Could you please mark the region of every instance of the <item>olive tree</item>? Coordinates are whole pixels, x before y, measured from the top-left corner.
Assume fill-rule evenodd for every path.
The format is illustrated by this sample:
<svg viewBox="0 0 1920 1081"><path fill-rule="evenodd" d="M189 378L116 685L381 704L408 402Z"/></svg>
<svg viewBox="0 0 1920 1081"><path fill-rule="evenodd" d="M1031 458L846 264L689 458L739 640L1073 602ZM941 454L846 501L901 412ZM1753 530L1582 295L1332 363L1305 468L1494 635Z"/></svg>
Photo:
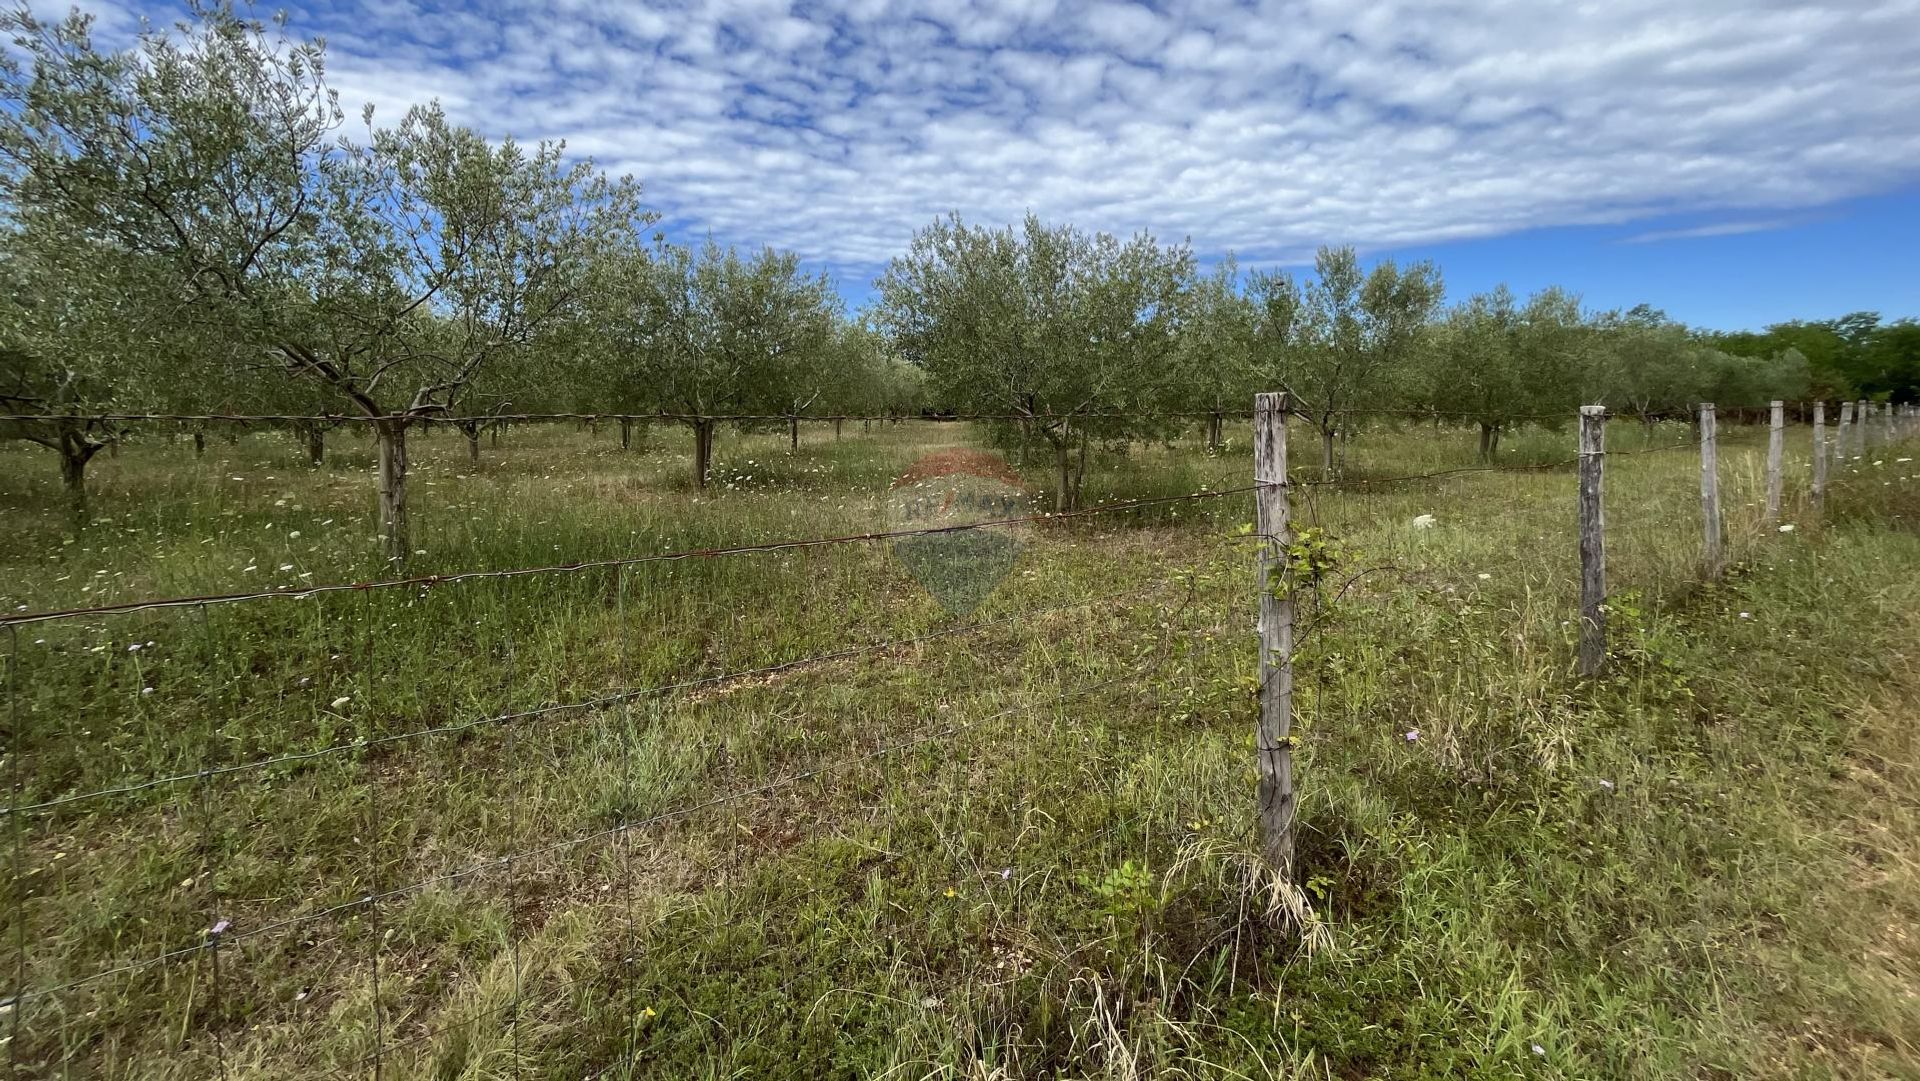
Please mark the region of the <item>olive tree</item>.
<svg viewBox="0 0 1920 1081"><path fill-rule="evenodd" d="M87 507L85 471L95 455L122 437L122 427L98 419L97 414L113 411L141 389L134 373L118 361L122 354L141 349L137 341L120 340L120 330L146 321L136 309L140 290L126 275L113 275L121 264L90 259L84 246L77 250L34 223L16 221L0 235L0 360L0 413L30 415L48 419L0 421L0 438L37 443L58 455L63 485L77 525L85 522Z"/></svg>
<svg viewBox="0 0 1920 1081"><path fill-rule="evenodd" d="M660 240L650 253L634 251L604 267L595 292L595 318L617 370L615 381L686 423L694 435L693 475L696 486L705 487L711 466L715 417L729 414L794 415L826 385L822 367L830 359L840 318L840 301L827 278L802 273L797 256L768 249L748 258L708 241L699 251Z"/></svg>
<svg viewBox="0 0 1920 1081"><path fill-rule="evenodd" d="M322 47L246 20L225 3L194 7L193 19L170 32L147 30L132 50L113 52L96 47L85 15L46 23L22 8L3 18L20 51L0 66L0 193L22 212L42 216L104 250L166 267L172 289L201 321L217 322L250 373L264 356L280 374L317 385L338 405L368 418L379 444L379 510L386 552L397 561L408 552L406 433L420 419L446 413L498 366L524 354L542 332L578 301L584 266L599 248L621 244L646 220L631 180L609 181L588 162L567 163L558 144L495 143L449 122L437 106L415 107L393 128L372 127L363 142L335 137L342 117L325 79Z"/></svg>
<svg viewBox="0 0 1920 1081"><path fill-rule="evenodd" d="M1256 303L1274 316L1259 321L1256 346L1266 376L1289 392L1291 407L1313 425L1322 438L1323 470L1330 477L1335 470L1335 439L1350 430L1352 409L1386 406L1444 293L1439 272L1431 263L1421 262L1402 269L1389 259L1364 272L1354 248L1322 248L1316 254L1314 278L1303 287L1283 272L1254 276L1253 291Z"/></svg>
<svg viewBox="0 0 1920 1081"><path fill-rule="evenodd" d="M1421 396L1436 411L1461 417L1478 426L1480 458L1492 460L1502 435L1523 419L1561 412L1571 414L1576 404L1587 333L1577 299L1554 287L1536 293L1523 305L1517 305L1510 291L1502 285L1487 293L1477 294L1457 304L1433 330L1422 355Z"/></svg>
<svg viewBox="0 0 1920 1081"><path fill-rule="evenodd" d="M836 440L842 433L845 415L883 416L896 418L918 410L921 372L895 355L885 335L865 318L844 322L837 331L828 363L823 367L821 393L815 409L833 418Z"/></svg>
<svg viewBox="0 0 1920 1081"><path fill-rule="evenodd" d="M1207 413L1207 448L1217 451L1222 443L1222 414L1244 410L1260 388L1254 348L1256 328L1263 313L1243 287L1236 259L1230 254L1212 273L1196 280L1188 292L1186 316L1179 331L1179 362L1188 408Z"/></svg>
<svg viewBox="0 0 1920 1081"><path fill-rule="evenodd" d="M1649 428L1662 417L1689 414L1693 405L1703 400L1711 377L1707 367L1714 350L1695 341L1685 328L1661 312L1642 305L1626 312L1608 311L1595 316L1593 345L1594 381L1604 402L1614 410L1635 415Z"/></svg>
<svg viewBox="0 0 1920 1081"><path fill-rule="evenodd" d="M1053 454L1056 475L1055 508L1065 512L1077 508L1090 439L1136 439L1169 430L1166 417L1153 415L1180 402L1181 376L1177 363L1178 335L1196 267L1186 246L1163 247L1145 233L1123 240L1104 233L1086 234L1070 226L1047 227L1030 214L1019 229L971 227L951 216L917 232L907 253L891 262L879 283L879 315L903 356L927 371L932 396L945 408L1011 418L994 425L998 437L1018 444L1044 444Z"/></svg>

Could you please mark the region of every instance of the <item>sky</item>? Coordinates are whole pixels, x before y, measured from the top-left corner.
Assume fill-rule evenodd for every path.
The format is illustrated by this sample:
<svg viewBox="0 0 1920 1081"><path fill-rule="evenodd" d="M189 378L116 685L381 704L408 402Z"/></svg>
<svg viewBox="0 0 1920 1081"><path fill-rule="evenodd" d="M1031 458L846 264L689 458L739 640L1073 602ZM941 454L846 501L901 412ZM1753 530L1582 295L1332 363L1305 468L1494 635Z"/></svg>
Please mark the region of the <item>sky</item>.
<svg viewBox="0 0 1920 1081"><path fill-rule="evenodd" d="M356 129L363 102L390 124L411 104L438 98L453 118L495 136L565 140L570 151L637 178L674 238L789 249L833 276L853 305L917 228L950 211L975 224L1004 225L1032 212L1047 222L1189 242L1203 263L1233 252L1244 267L1305 267L1320 244L1355 244L1367 258L1434 259L1455 298L1506 281L1519 293L1557 283L1601 309L1647 302L1695 325L1728 329L1863 310L1920 315L1920 0L1449 0L1150 0L833 0L691 0L685 3L555 0L447 5L412 0L305 1L286 8L290 32L327 39L328 75ZM84 0L106 36L180 16L178 4Z"/></svg>

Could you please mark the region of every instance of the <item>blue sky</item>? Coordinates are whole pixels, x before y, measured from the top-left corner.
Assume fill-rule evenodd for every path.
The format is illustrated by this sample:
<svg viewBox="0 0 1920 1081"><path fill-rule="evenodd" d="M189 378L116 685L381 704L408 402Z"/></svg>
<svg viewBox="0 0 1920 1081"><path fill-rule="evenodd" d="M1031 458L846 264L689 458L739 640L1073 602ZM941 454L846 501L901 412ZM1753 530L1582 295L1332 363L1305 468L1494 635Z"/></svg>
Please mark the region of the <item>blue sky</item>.
<svg viewBox="0 0 1920 1081"><path fill-rule="evenodd" d="M1506 282L1521 294L1556 283L1578 291L1592 308L1627 308L1646 301L1689 323L1717 329L1753 328L1790 319L1823 319L1859 310L1878 311L1885 317L1920 316L1920 187L1910 186L1890 193L1764 214L1704 213L1638 221L1622 225L1531 230L1468 241L1398 248L1382 253L1398 259L1429 258L1442 267L1451 295L1463 295Z"/></svg>
<svg viewBox="0 0 1920 1081"><path fill-rule="evenodd" d="M1047 221L1190 242L1203 261L1233 250L1246 266L1301 266L1321 243L1353 243L1369 254L1435 259L1455 297L1507 281L1519 292L1558 283L1602 308L1647 301L1695 324L1726 328L1869 309L1920 316L1920 0L1578 0L1220 0L684 0L492 0L469 6L402 0L303 1L287 11L292 32L327 37L330 79L350 115L373 103L377 121L396 122L408 104L438 97L455 119L497 136L566 139L571 150L640 179L674 235L788 249L835 275L852 301L917 227L950 210L976 223L1004 224L1031 210ZM108 38L131 33L140 15L170 22L180 7L134 0L83 0Z"/></svg>

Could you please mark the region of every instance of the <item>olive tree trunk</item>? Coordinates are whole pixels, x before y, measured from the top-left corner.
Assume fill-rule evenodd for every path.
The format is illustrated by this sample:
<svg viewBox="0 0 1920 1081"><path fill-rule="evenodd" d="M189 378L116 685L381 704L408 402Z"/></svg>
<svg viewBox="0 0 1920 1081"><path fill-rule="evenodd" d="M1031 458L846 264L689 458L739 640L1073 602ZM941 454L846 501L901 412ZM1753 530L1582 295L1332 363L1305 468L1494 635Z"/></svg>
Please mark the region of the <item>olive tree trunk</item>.
<svg viewBox="0 0 1920 1081"><path fill-rule="evenodd" d="M711 464L714 423L710 418L701 417L692 422L694 437L694 472L696 487L702 489L707 487Z"/></svg>
<svg viewBox="0 0 1920 1081"><path fill-rule="evenodd" d="M88 517L88 495L85 482L86 468L92 457L99 450L99 445L90 443L80 438L69 436L61 438L60 448L63 485L66 491L70 510L77 525L85 523Z"/></svg>
<svg viewBox="0 0 1920 1081"><path fill-rule="evenodd" d="M1074 459L1074 441L1071 435L1063 435L1052 440L1055 457L1057 480L1054 502L1055 513L1068 513L1079 509L1081 491L1086 465L1087 452L1084 440L1080 443L1078 463Z"/></svg>
<svg viewBox="0 0 1920 1081"><path fill-rule="evenodd" d="M402 417L383 417L373 423L378 452L378 495L381 531L385 553L390 561L404 562L409 552L408 512L406 491L407 469L406 433L407 419Z"/></svg>

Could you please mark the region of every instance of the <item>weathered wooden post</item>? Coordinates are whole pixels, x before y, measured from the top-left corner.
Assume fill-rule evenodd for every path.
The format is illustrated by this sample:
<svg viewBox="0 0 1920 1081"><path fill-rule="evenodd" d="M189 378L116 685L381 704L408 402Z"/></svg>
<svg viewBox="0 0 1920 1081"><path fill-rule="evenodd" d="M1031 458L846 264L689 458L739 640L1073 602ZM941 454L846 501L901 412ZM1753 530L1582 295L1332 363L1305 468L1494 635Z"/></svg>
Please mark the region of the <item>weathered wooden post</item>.
<svg viewBox="0 0 1920 1081"><path fill-rule="evenodd" d="M1895 442L1898 436L1894 422L1892 402L1880 404L1880 413L1882 421L1883 440L1887 445Z"/></svg>
<svg viewBox="0 0 1920 1081"><path fill-rule="evenodd" d="M1862 399L1856 401L1854 430L1855 444L1855 455L1863 457L1868 449L1869 431L1871 415L1871 403Z"/></svg>
<svg viewBox="0 0 1920 1081"><path fill-rule="evenodd" d="M1811 499L1815 509L1823 506L1827 480L1828 452L1825 427L1825 401L1815 401L1813 409L1813 459L1812 466Z"/></svg>
<svg viewBox="0 0 1920 1081"><path fill-rule="evenodd" d="M1701 403L1699 418L1701 453L1701 490L1704 540L1703 569L1705 576L1710 580L1718 579L1722 573L1723 559L1717 468L1717 429L1714 403Z"/></svg>
<svg viewBox="0 0 1920 1081"><path fill-rule="evenodd" d="M1843 460L1847 457L1849 441L1854 413L1854 402L1849 401L1841 403L1837 434L1834 443L1834 452L1836 460Z"/></svg>
<svg viewBox="0 0 1920 1081"><path fill-rule="evenodd" d="M1583 676L1596 676L1603 666L1606 654L1606 631L1604 606L1606 597L1603 494L1606 410L1603 405L1581 406L1578 457L1579 483L1579 543L1581 566L1580 626L1578 652L1578 671Z"/></svg>
<svg viewBox="0 0 1920 1081"><path fill-rule="evenodd" d="M1765 522L1770 525L1776 523L1780 517L1783 491L1783 464L1785 433L1784 401L1775 400L1770 403L1770 426L1766 469Z"/></svg>
<svg viewBox="0 0 1920 1081"><path fill-rule="evenodd" d="M1294 608L1290 583L1285 576L1291 539L1288 500L1287 396L1278 392L1255 395L1253 432L1257 531L1262 541L1258 563L1260 653L1258 663L1260 717L1256 738L1259 816L1263 855L1271 868L1290 882L1293 874L1295 798L1292 774L1291 737L1292 647Z"/></svg>

